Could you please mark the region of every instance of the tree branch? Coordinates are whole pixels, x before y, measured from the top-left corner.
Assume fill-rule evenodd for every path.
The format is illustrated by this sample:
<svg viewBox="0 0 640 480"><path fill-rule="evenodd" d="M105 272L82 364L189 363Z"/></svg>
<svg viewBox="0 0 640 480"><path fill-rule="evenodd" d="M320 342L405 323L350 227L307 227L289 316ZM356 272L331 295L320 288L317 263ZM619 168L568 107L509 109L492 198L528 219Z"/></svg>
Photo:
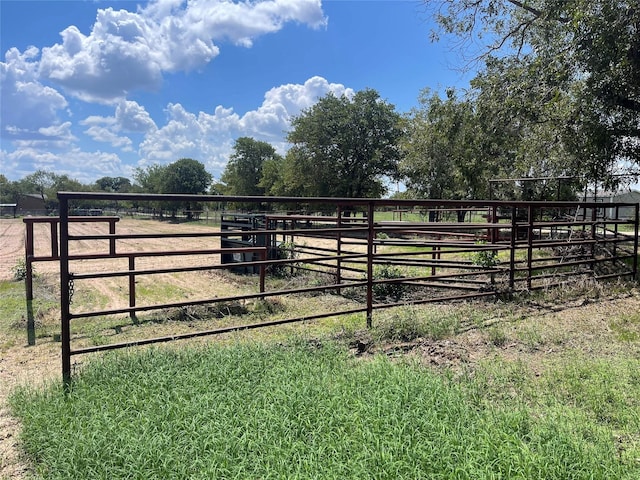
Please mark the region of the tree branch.
<svg viewBox="0 0 640 480"><path fill-rule="evenodd" d="M531 13L538 18L543 16L543 12L530 6L524 4L520 1L516 0L507 0L508 3L510 3L515 6L523 9Z"/></svg>
<svg viewBox="0 0 640 480"><path fill-rule="evenodd" d="M507 2L528 12L532 14L537 18L547 17L544 12L540 10L525 4L518 0L506 0ZM561 17L556 19L558 21L562 23L568 23L569 19Z"/></svg>

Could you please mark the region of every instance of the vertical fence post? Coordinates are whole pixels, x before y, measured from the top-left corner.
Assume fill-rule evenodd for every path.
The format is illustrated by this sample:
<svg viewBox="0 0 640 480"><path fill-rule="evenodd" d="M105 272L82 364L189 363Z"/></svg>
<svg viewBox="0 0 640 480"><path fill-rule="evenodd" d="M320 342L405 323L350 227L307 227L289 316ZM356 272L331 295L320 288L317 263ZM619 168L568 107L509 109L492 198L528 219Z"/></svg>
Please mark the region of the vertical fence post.
<svg viewBox="0 0 640 480"><path fill-rule="evenodd" d="M59 220L55 220L50 223L51 239L51 256L55 258L59 258L59 249L58 230Z"/></svg>
<svg viewBox="0 0 640 480"><path fill-rule="evenodd" d="M596 265L595 260L596 250L597 234L596 230L597 212L597 208L592 208L591 221L591 240L592 240L590 257L592 261L591 264L591 270L595 278L596 276Z"/></svg>
<svg viewBox="0 0 640 480"><path fill-rule="evenodd" d="M517 207L512 205L511 212L511 227L510 250L510 255L509 278L509 287L512 292L514 288L515 278L515 256L517 233Z"/></svg>
<svg viewBox="0 0 640 480"><path fill-rule="evenodd" d="M636 203L634 207L635 212L634 213L634 238L633 261L633 279L638 280L637 272L638 262L638 240L640 217L640 212L639 214L640 204Z"/></svg>
<svg viewBox="0 0 640 480"><path fill-rule="evenodd" d="M60 223L60 293L61 325L62 374L64 386L67 387L71 380L71 358L70 335L70 283L69 260L69 225L68 202L67 198L59 195Z"/></svg>
<svg viewBox="0 0 640 480"><path fill-rule="evenodd" d="M338 258L336 264L336 282L338 285L342 283L341 270L342 262L340 257L342 254L342 233L340 229L342 228L342 206L338 204L336 214L337 212L337 219L336 226L338 230L336 234L337 246L337 254ZM336 294L341 295L341 289L338 289Z"/></svg>
<svg viewBox="0 0 640 480"><path fill-rule="evenodd" d="M110 238L109 243L109 254L113 256L117 255L116 254L116 239L114 238ZM111 219L110 221L109 219L109 234L111 235L115 235L116 231L116 221L115 219Z"/></svg>
<svg viewBox="0 0 640 480"><path fill-rule="evenodd" d="M527 212L528 216L527 237L528 235L527 254L527 290L531 290L532 278L532 267L533 245L533 235L534 213L533 206L528 204Z"/></svg>
<svg viewBox="0 0 640 480"><path fill-rule="evenodd" d="M36 344L35 329L35 321L33 313L33 267L34 245L33 222L25 220L26 226L25 251L25 290L27 314L27 335L28 345L32 346Z"/></svg>
<svg viewBox="0 0 640 480"><path fill-rule="evenodd" d="M27 302L33 300L33 282L32 261L34 254L34 243L33 222L25 220L26 226L25 251L25 270L26 268L25 280L26 296Z"/></svg>
<svg viewBox="0 0 640 480"><path fill-rule="evenodd" d="M136 277L134 273L135 271L135 254L130 254L128 258L129 278L129 307L133 309L136 305ZM137 317L135 311L131 311L129 314L131 320L135 323L137 323Z"/></svg>
<svg viewBox="0 0 640 480"><path fill-rule="evenodd" d="M616 205L615 210L615 222L613 226L613 235L614 239L613 246L613 252L614 262L617 257L618 251L617 247L619 238L618 226L618 222L620 219L620 210L619 205ZM605 239L607 233L605 224Z"/></svg>
<svg viewBox="0 0 640 480"><path fill-rule="evenodd" d="M374 206L372 202L368 202L368 225L367 248L367 307L366 320L367 328L372 328L373 297L373 266L374 244L375 235L374 222Z"/></svg>
<svg viewBox="0 0 640 480"><path fill-rule="evenodd" d="M492 208L492 221L495 225L499 223L498 211L498 207L494 205ZM492 228L492 243L495 243L500 241L500 240L499 236L500 232L499 228Z"/></svg>
<svg viewBox="0 0 640 480"><path fill-rule="evenodd" d="M437 246L434 244L431 249L432 251L431 256L432 264L431 271L431 275L434 276L436 275L436 266L437 250ZM438 235L438 241L440 237Z"/></svg>
<svg viewBox="0 0 640 480"><path fill-rule="evenodd" d="M259 267L259 289L260 293L265 293L265 283L266 265L262 262ZM267 259L267 248L266 248L260 252L260 260L264 263Z"/></svg>

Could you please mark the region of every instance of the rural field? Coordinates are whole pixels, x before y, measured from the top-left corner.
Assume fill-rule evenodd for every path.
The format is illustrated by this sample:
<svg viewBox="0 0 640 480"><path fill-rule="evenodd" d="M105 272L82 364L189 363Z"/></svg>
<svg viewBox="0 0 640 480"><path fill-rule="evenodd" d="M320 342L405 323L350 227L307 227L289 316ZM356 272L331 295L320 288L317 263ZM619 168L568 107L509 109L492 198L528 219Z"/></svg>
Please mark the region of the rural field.
<svg viewBox="0 0 640 480"><path fill-rule="evenodd" d="M640 477L640 293L636 283L595 284L587 281L514 299L398 308L376 312L372 330L366 330L364 315L355 315L194 340L112 354L79 357L71 393L61 389L57 263L36 263L35 303L36 345L27 345L24 283L12 279L24 253L24 225L20 219L1 219L0 230L0 478L629 478ZM85 345L174 334L196 327L208 328L224 320L189 311L132 324L128 317L78 325L78 342ZM241 292L248 287L246 279L220 273L204 272L139 279L139 289L156 302L169 295L187 299ZM311 312L328 303L349 304L352 300L323 294L243 307L242 313L260 319L283 312ZM74 307L127 306L121 280L90 280L74 297ZM179 232L185 225L149 220L121 219L117 232ZM148 249L218 248L219 239L151 241ZM50 241L48 227L37 227L36 255L45 254ZM147 259L154 267L183 265L194 258ZM105 226L78 224L71 227L87 234ZM107 248L95 242L76 246L79 252ZM212 226L189 224L189 230L210 231ZM90 271L111 268L108 260Z"/></svg>

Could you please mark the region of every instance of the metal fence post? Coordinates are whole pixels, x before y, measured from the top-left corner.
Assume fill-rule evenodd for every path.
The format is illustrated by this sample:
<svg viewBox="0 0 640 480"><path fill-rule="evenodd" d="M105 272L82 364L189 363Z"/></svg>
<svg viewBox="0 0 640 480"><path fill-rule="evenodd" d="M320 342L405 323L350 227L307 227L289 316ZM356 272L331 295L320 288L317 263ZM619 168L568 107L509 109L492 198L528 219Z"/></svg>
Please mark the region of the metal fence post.
<svg viewBox="0 0 640 480"><path fill-rule="evenodd" d="M109 243L109 254L111 255L115 255L116 253L116 239L114 238L110 238ZM109 221L109 234L111 235L115 235L116 231L116 221L118 220L113 219Z"/></svg>
<svg viewBox="0 0 640 480"><path fill-rule="evenodd" d="M33 222L29 221L25 221L26 225L25 250L25 279L26 297L27 301L33 300L33 283L32 260L34 256L34 243Z"/></svg>
<svg viewBox="0 0 640 480"><path fill-rule="evenodd" d="M511 228L510 251L509 278L509 287L511 291L514 289L515 277L515 257L517 234L517 207L512 205L511 214Z"/></svg>
<svg viewBox="0 0 640 480"><path fill-rule="evenodd" d="M534 214L533 206L528 204L527 212L528 216L527 237L528 235L527 258L527 290L531 290L532 280L532 267L533 245L533 236Z"/></svg>
<svg viewBox="0 0 640 480"><path fill-rule="evenodd" d="M34 244L33 223L25 220L26 226L25 249L25 289L27 316L27 335L28 345L32 346L36 344L35 325L35 321L33 311L33 270Z"/></svg>
<svg viewBox="0 0 640 480"><path fill-rule="evenodd" d="M639 231L640 215L639 211L640 207L640 204L635 204L634 221L634 239L633 262L633 279L638 280L637 272L638 262L638 237Z"/></svg>
<svg viewBox="0 0 640 480"><path fill-rule="evenodd" d="M69 257L69 223L68 202L67 198L59 194L60 222L60 293L61 325L62 374L63 378L63 382L67 387L71 380L71 358L70 335L70 286Z"/></svg>
<svg viewBox="0 0 640 480"><path fill-rule="evenodd" d="M367 254L367 309L366 320L367 328L372 328L373 297L373 266L374 244L375 237L374 220L374 206L372 202L368 202L368 216Z"/></svg>
<svg viewBox="0 0 640 480"><path fill-rule="evenodd" d="M259 289L260 293L264 293L265 291L266 264L261 263L259 267ZM266 248L259 253L260 260L263 262L267 262L267 248Z"/></svg>
<svg viewBox="0 0 640 480"><path fill-rule="evenodd" d="M135 269L135 255L131 254L128 259L129 275L129 307L133 309L136 305L136 282ZM134 323L137 323L137 316L135 310L132 310L129 315L131 319Z"/></svg>
<svg viewBox="0 0 640 480"><path fill-rule="evenodd" d="M596 227L597 217L597 209L592 207L591 224L591 238L592 240L590 256L592 261L590 265L591 270L594 277L597 276L595 259L596 253L596 243L598 242L597 235Z"/></svg>
<svg viewBox="0 0 640 480"><path fill-rule="evenodd" d="M337 255L338 257L342 256L342 233L340 229L342 228L342 206L338 204L337 209L337 220L336 225L338 229L336 234L337 246ZM341 258L337 258L336 265L336 283L339 285L342 281L342 263ZM339 296L341 293L341 289L336 290Z"/></svg>

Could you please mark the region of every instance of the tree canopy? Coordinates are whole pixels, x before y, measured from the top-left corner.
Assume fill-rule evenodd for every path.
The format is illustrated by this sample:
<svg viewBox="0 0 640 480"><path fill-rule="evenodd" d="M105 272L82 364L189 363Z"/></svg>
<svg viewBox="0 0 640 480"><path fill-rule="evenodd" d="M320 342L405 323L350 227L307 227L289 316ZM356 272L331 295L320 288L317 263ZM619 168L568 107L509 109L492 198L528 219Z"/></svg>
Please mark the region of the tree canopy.
<svg viewBox="0 0 640 480"><path fill-rule="evenodd" d="M130 192L133 186L128 178L124 177L112 177L107 176L103 177L95 181L95 186L98 190L108 192L123 193Z"/></svg>
<svg viewBox="0 0 640 480"><path fill-rule="evenodd" d="M292 128L287 138L292 145L283 164L283 181L279 184L287 194L307 196L352 197L379 197L386 191L384 176L395 177L397 173L397 165L401 155L399 140L402 136L401 119L394 106L381 99L375 90L368 89L358 92L351 98L344 96L338 97L330 93L323 97L314 105L292 120Z"/></svg>
<svg viewBox="0 0 640 480"><path fill-rule="evenodd" d="M151 193L172 193L195 194L202 194L206 193L212 179L211 174L207 172L204 165L199 161L187 158L183 158L173 163L166 165L154 164L150 165L145 168L140 167L135 170L134 175L135 180L144 192Z"/></svg>
<svg viewBox="0 0 640 480"><path fill-rule="evenodd" d="M199 161L187 158L183 158L166 166L163 178L161 182L162 193L205 194L212 180L211 174L207 172L204 165Z"/></svg>
<svg viewBox="0 0 640 480"><path fill-rule="evenodd" d="M205 194L212 180L211 174L207 172L203 164L199 161L187 158L183 158L173 163L166 165L153 164L145 168L135 169L134 177L144 192L150 193ZM173 202L167 206L174 216L180 207L184 207L189 218L191 218L192 210L201 208L196 204L189 201L184 204Z"/></svg>
<svg viewBox="0 0 640 480"><path fill-rule="evenodd" d="M525 121L528 142L521 145L544 161L564 164L589 181L601 181L605 187L614 186L621 179L617 174L637 175L640 158L640 10L636 0L470 0L424 0L432 8L440 27L435 37L442 33L456 36L466 48L464 53L477 62L484 62L485 67L472 84L479 99L486 104L493 98L494 115ZM471 50L471 45L483 45L479 49Z"/></svg>
<svg viewBox="0 0 640 480"><path fill-rule="evenodd" d="M412 196L436 199L445 198L460 199L479 198L486 190L485 171L490 168L491 161L482 155L482 134L474 106L470 101L458 98L456 92L450 88L447 92L447 98L443 100L439 95L426 90L420 97L421 108L414 108L407 118L405 139L402 143L405 154L400 164L400 171L406 180L407 187Z"/></svg>
<svg viewBox="0 0 640 480"><path fill-rule="evenodd" d="M262 181L264 166L277 164L281 161L281 157L276 152L273 146L266 142L256 140L249 137L240 137L235 141L232 153L221 177L221 189L224 194L243 196L255 195L260 196L265 195L265 187ZM273 167L268 167L270 173L274 174Z"/></svg>

